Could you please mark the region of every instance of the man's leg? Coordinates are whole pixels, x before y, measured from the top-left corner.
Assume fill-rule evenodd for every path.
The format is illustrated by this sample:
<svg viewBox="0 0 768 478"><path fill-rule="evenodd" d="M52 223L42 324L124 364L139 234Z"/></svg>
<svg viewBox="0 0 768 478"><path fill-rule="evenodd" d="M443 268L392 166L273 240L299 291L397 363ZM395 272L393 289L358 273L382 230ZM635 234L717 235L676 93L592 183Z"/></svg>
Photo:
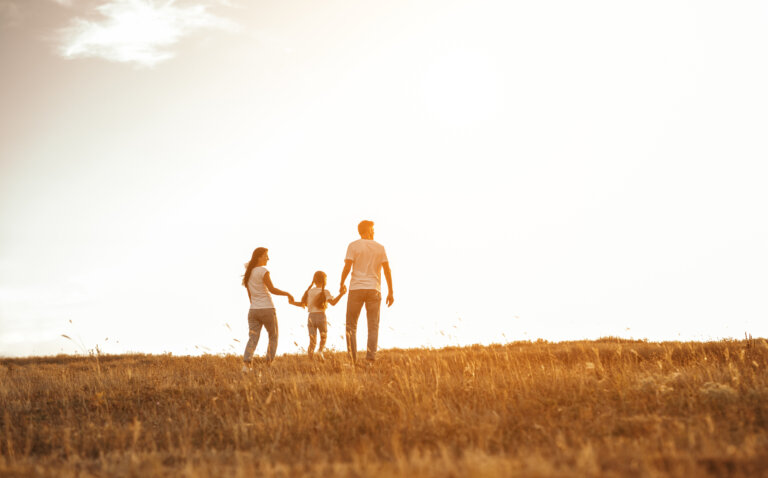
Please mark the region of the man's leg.
<svg viewBox="0 0 768 478"><path fill-rule="evenodd" d="M356 331L358 319L361 311L364 299L364 290L350 290L347 302L346 325L346 340L348 353L350 354L354 363L356 360L356 353L357 349L356 338Z"/></svg>
<svg viewBox="0 0 768 478"><path fill-rule="evenodd" d="M375 290L367 290L365 304L367 316L368 333L367 350L367 360L374 361L377 349L379 323L380 315L381 295L379 291Z"/></svg>

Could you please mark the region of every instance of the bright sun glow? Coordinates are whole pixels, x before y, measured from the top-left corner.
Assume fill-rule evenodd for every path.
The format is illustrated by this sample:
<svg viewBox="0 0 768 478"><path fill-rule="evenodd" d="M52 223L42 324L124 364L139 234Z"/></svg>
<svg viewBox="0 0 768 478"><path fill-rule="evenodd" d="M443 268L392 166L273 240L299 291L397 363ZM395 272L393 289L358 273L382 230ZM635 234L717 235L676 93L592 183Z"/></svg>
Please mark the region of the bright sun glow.
<svg viewBox="0 0 768 478"><path fill-rule="evenodd" d="M504 102L503 78L495 60L482 51L460 48L455 50L445 52L425 63L420 83L423 102L431 120L456 128L471 126L494 119Z"/></svg>

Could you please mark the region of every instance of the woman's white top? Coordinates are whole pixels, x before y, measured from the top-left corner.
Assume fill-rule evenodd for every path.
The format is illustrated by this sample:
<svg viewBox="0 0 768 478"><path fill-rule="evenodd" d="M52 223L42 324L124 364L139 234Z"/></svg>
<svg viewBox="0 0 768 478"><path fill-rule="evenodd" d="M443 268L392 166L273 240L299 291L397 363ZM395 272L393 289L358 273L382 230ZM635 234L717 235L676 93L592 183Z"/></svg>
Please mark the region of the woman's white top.
<svg viewBox="0 0 768 478"><path fill-rule="evenodd" d="M307 305L309 313L323 312L325 310L316 305L316 303L322 291L322 289L314 287L308 291L307 296ZM326 288L325 295L328 300L332 299L332 295Z"/></svg>
<svg viewBox="0 0 768 478"><path fill-rule="evenodd" d="M264 277L269 271L263 266L253 267L247 284L251 299L250 309L264 309L275 308L270 294L264 282Z"/></svg>

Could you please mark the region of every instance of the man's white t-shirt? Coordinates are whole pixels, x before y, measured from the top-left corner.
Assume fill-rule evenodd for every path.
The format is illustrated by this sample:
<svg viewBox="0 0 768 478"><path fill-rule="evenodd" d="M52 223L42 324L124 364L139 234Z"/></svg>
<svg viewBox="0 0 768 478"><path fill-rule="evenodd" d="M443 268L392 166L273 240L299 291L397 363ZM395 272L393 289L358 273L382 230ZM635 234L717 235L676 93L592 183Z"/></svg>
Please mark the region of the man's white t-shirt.
<svg viewBox="0 0 768 478"><path fill-rule="evenodd" d="M264 309L275 308L270 294L264 282L264 277L268 270L263 265L252 269L248 282L248 289L250 293L251 300L250 309Z"/></svg>
<svg viewBox="0 0 768 478"><path fill-rule="evenodd" d="M316 304L320 295L323 289L314 287L308 291L307 296L307 305L309 313L324 312L324 309L320 308ZM329 300L333 298L331 292L326 289L325 294L326 299Z"/></svg>
<svg viewBox="0 0 768 478"><path fill-rule="evenodd" d="M353 262L350 284L349 290L366 289L370 289L381 290L381 272L382 264L388 261L384 246L373 240L365 239L360 239L349 244L346 255L346 259Z"/></svg>

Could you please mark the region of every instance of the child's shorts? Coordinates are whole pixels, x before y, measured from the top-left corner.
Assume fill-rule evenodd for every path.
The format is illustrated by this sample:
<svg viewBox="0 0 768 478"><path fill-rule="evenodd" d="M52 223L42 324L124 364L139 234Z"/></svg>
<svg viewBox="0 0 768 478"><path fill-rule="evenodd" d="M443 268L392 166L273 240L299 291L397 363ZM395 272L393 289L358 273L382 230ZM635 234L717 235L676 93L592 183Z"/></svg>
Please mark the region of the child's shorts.
<svg viewBox="0 0 768 478"><path fill-rule="evenodd" d="M321 335L327 335L327 321L325 312L314 312L309 314L308 323L309 335L314 336L318 330Z"/></svg>

